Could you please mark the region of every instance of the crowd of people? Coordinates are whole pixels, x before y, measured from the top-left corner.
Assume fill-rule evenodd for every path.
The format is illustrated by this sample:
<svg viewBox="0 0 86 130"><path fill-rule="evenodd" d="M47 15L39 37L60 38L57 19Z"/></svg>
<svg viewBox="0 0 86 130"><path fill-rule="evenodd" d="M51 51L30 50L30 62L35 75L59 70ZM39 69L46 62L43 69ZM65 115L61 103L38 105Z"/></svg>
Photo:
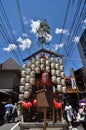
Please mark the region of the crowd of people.
<svg viewBox="0 0 86 130"><path fill-rule="evenodd" d="M4 105L4 104L0 102L0 125L2 125L4 123L12 122L16 122L20 120L19 115L20 117L20 104L19 103L15 103L13 104L9 102Z"/></svg>
<svg viewBox="0 0 86 130"><path fill-rule="evenodd" d="M73 108L71 104L68 103L70 102L66 102L65 106L64 104L63 113L64 113L63 115L64 119L68 122L68 128L71 130L72 130L73 125L74 121L76 122L80 122L82 125L84 130L86 130L86 105L79 105L78 109L77 110ZM21 103L15 103L13 104L9 102L8 103L4 105L0 102L0 125L3 123L8 123L9 121L14 122L18 121L20 120L21 110Z"/></svg>
<svg viewBox="0 0 86 130"><path fill-rule="evenodd" d="M64 108L65 118L65 119L68 123L69 130L73 130L72 129L74 122L80 122L81 123L84 130L86 130L86 105L80 105L78 109L79 110L76 110L72 107L73 106L68 103L70 102L66 102L66 104Z"/></svg>

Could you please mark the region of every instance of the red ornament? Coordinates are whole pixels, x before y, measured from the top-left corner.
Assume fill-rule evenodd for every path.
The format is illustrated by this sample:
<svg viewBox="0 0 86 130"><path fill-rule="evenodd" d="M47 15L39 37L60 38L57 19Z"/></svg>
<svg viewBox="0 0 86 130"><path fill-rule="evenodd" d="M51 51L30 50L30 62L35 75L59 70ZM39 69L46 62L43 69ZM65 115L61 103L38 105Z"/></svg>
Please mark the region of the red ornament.
<svg viewBox="0 0 86 130"><path fill-rule="evenodd" d="M50 80L51 82L50 77L49 73L42 73L42 82L43 86L48 86L51 84Z"/></svg>
<svg viewBox="0 0 86 130"><path fill-rule="evenodd" d="M32 104L31 102L27 102L23 101L22 103L22 107L25 108L29 108L33 105Z"/></svg>
<svg viewBox="0 0 86 130"><path fill-rule="evenodd" d="M33 105L36 106L37 106L37 99L34 99L33 101Z"/></svg>
<svg viewBox="0 0 86 130"><path fill-rule="evenodd" d="M54 105L54 109L55 107L57 109L62 107L62 102L58 102L55 100L53 101Z"/></svg>
<svg viewBox="0 0 86 130"><path fill-rule="evenodd" d="M32 103L30 102L29 103L28 101L27 106L29 109L32 105Z"/></svg>

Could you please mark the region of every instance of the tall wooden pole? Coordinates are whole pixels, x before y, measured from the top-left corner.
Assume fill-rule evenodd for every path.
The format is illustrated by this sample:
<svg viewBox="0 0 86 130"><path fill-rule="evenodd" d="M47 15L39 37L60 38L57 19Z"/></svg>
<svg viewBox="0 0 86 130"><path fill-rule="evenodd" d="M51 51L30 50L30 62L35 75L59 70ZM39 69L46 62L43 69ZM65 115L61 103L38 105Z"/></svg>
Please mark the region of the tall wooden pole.
<svg viewBox="0 0 86 130"><path fill-rule="evenodd" d="M44 130L46 130L46 107L44 107Z"/></svg>

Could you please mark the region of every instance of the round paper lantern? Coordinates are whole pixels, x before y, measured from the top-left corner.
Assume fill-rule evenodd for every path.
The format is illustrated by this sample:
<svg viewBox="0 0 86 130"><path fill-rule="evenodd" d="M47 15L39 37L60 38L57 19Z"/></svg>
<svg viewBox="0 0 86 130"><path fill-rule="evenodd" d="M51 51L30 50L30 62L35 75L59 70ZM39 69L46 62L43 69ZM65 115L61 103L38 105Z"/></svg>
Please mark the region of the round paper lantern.
<svg viewBox="0 0 86 130"><path fill-rule="evenodd" d="M32 64L31 67L32 70L35 70L35 64Z"/></svg>
<svg viewBox="0 0 86 130"><path fill-rule="evenodd" d="M27 75L26 78L26 82L30 82L30 75Z"/></svg>
<svg viewBox="0 0 86 130"><path fill-rule="evenodd" d="M50 59L51 63L55 62L54 61L54 58L52 56Z"/></svg>
<svg viewBox="0 0 86 130"><path fill-rule="evenodd" d="M30 78L30 83L33 85L35 85L35 78Z"/></svg>
<svg viewBox="0 0 86 130"><path fill-rule="evenodd" d="M45 58L41 58L41 64L44 64L45 62Z"/></svg>
<svg viewBox="0 0 86 130"><path fill-rule="evenodd" d="M54 104L54 108L58 109L62 107L62 102L58 102L54 100L53 102Z"/></svg>
<svg viewBox="0 0 86 130"><path fill-rule="evenodd" d="M25 89L25 87L24 86L20 86L20 91L19 89L20 93L24 93Z"/></svg>
<svg viewBox="0 0 86 130"><path fill-rule="evenodd" d="M21 73L22 77L26 77L26 71L24 70L23 69Z"/></svg>
<svg viewBox="0 0 86 130"><path fill-rule="evenodd" d="M30 76L31 70L30 68L29 68L26 69L26 74L29 74Z"/></svg>
<svg viewBox="0 0 86 130"><path fill-rule="evenodd" d="M35 71L31 71L30 77L31 76L33 78L35 78Z"/></svg>
<svg viewBox="0 0 86 130"><path fill-rule="evenodd" d="M33 101L33 105L36 106L37 106L37 99L34 99Z"/></svg>
<svg viewBox="0 0 86 130"><path fill-rule="evenodd" d="M51 71L51 75L54 76L56 75L56 73L55 69L52 69Z"/></svg>
<svg viewBox="0 0 86 130"><path fill-rule="evenodd" d="M46 60L50 59L49 58L48 55L45 56Z"/></svg>
<svg viewBox="0 0 86 130"><path fill-rule="evenodd" d="M62 85L57 85L57 91L62 92Z"/></svg>
<svg viewBox="0 0 86 130"><path fill-rule="evenodd" d="M31 92L32 92L32 85L30 83L26 83L25 86L25 90Z"/></svg>
<svg viewBox="0 0 86 130"><path fill-rule="evenodd" d="M59 102L58 104L58 108L61 108L62 106L62 102Z"/></svg>
<svg viewBox="0 0 86 130"><path fill-rule="evenodd" d="M24 95L23 94L19 94L19 101L23 101L24 97Z"/></svg>
<svg viewBox="0 0 86 130"><path fill-rule="evenodd" d="M46 66L46 72L50 73L48 72L50 72L50 67L48 66Z"/></svg>
<svg viewBox="0 0 86 130"><path fill-rule="evenodd" d="M61 71L60 70L56 70L56 76L61 76Z"/></svg>
<svg viewBox="0 0 86 130"><path fill-rule="evenodd" d="M57 63L55 65L56 70L59 70L60 65Z"/></svg>
<svg viewBox="0 0 86 130"><path fill-rule="evenodd" d="M58 63L59 61L59 59L57 58L55 58L55 62Z"/></svg>
<svg viewBox="0 0 86 130"><path fill-rule="evenodd" d="M60 65L63 65L63 60L59 60Z"/></svg>
<svg viewBox="0 0 86 130"><path fill-rule="evenodd" d="M62 85L66 86L65 85L65 79L62 79L61 81Z"/></svg>
<svg viewBox="0 0 86 130"><path fill-rule="evenodd" d="M27 64L23 64L23 67L21 68L26 69L27 68Z"/></svg>
<svg viewBox="0 0 86 130"><path fill-rule="evenodd" d="M40 68L42 69L40 70L45 70L45 65L43 64L41 64Z"/></svg>
<svg viewBox="0 0 86 130"><path fill-rule="evenodd" d="M64 71L64 69L63 65L60 65L60 70L63 71Z"/></svg>
<svg viewBox="0 0 86 130"><path fill-rule="evenodd" d="M65 76L64 72L61 72L61 77L64 78Z"/></svg>
<svg viewBox="0 0 86 130"><path fill-rule="evenodd" d="M27 103L27 108L31 108L32 104L30 101L28 102Z"/></svg>
<svg viewBox="0 0 86 130"><path fill-rule="evenodd" d="M36 66L39 67L40 65L40 61L36 61Z"/></svg>
<svg viewBox="0 0 86 130"><path fill-rule="evenodd" d="M56 76L52 76L52 83L56 84L57 82Z"/></svg>
<svg viewBox="0 0 86 130"><path fill-rule="evenodd" d="M61 85L61 77L57 77L57 84L60 85Z"/></svg>
<svg viewBox="0 0 86 130"><path fill-rule="evenodd" d="M55 67L55 63L51 63L51 69L54 69Z"/></svg>
<svg viewBox="0 0 86 130"><path fill-rule="evenodd" d="M29 61L27 65L30 69L32 63L30 62Z"/></svg>
<svg viewBox="0 0 86 130"><path fill-rule="evenodd" d="M37 66L35 70L38 75L40 72L40 68L38 67Z"/></svg>
<svg viewBox="0 0 86 130"><path fill-rule="evenodd" d="M46 62L46 66L50 66L50 61L48 60L44 61Z"/></svg>
<svg viewBox="0 0 86 130"><path fill-rule="evenodd" d="M21 78L20 81L21 85L24 85L25 83L25 78Z"/></svg>
<svg viewBox="0 0 86 130"><path fill-rule="evenodd" d="M24 94L24 98L27 99L30 97L30 92L29 91L25 91Z"/></svg>
<svg viewBox="0 0 86 130"><path fill-rule="evenodd" d="M67 93L67 87L63 86L62 89L62 91L63 93Z"/></svg>
<svg viewBox="0 0 86 130"><path fill-rule="evenodd" d="M27 108L27 103L24 101L22 101L22 106L23 108Z"/></svg>

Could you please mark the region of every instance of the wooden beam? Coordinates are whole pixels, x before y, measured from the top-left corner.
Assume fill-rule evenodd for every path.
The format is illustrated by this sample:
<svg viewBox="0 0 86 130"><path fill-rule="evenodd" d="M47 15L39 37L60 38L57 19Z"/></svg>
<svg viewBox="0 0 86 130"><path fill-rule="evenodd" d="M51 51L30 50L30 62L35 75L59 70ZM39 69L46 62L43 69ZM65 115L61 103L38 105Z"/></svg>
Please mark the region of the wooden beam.
<svg viewBox="0 0 86 130"><path fill-rule="evenodd" d="M34 53L28 57L22 60L24 61L29 60L33 57L34 57L38 54L43 52L54 56L62 58L63 56L64 55L54 53L54 52L44 49L42 49Z"/></svg>

